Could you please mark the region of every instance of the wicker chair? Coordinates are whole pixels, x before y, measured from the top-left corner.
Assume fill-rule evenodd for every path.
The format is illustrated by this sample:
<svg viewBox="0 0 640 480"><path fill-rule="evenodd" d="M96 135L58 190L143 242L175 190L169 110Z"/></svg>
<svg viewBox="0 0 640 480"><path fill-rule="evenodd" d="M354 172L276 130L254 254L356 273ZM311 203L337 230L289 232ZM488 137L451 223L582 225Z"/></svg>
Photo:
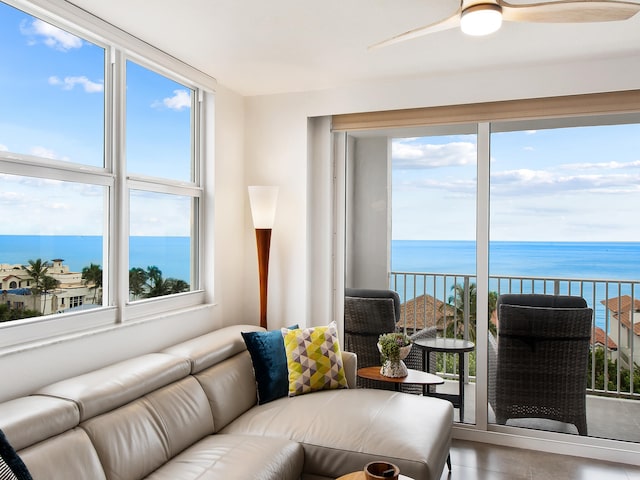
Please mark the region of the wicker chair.
<svg viewBox="0 0 640 480"><path fill-rule="evenodd" d="M345 350L356 353L359 367L380 365L380 355L377 345L378 338L381 334L393 332L400 315L400 298L396 292L389 290L363 289L353 289L349 288L345 290L344 313L344 326ZM394 385L390 383L357 378L357 385L361 388L374 388L390 390L394 390Z"/></svg>
<svg viewBox="0 0 640 480"><path fill-rule="evenodd" d="M586 398L588 355L593 312L581 297L527 294L517 295L501 295L498 300L498 341L489 337L489 400L496 414L496 423L505 424L508 419L525 418L548 419L575 425L580 435L587 435L586 408Z"/></svg>

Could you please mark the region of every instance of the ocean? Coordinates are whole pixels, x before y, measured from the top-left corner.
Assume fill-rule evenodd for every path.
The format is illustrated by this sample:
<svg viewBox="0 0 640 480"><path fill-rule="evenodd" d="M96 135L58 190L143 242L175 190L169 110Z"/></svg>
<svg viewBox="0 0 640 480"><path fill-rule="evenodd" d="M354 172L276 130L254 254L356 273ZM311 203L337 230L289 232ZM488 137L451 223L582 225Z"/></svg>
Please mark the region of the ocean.
<svg viewBox="0 0 640 480"><path fill-rule="evenodd" d="M103 266L102 253L102 236L32 236L0 235L0 263L9 264L20 264L27 265L29 260L41 259L46 262L55 259L63 259L65 264L73 271L79 272L91 263ZM157 266L162 272L164 278L175 278L190 282L190 237L169 237L135 236L130 238L130 267L139 267L145 269L149 266Z"/></svg>
<svg viewBox="0 0 640 480"><path fill-rule="evenodd" d="M640 282L640 242L490 242L490 276L565 278L592 280L620 280ZM0 235L0 263L11 264L27 264L28 260L40 258L47 261L60 257L74 271L80 271L91 263L102 265L102 236L14 236ZM391 271L396 272L412 272L465 275L475 275L475 241L426 241L393 240L392 245ZM186 237L160 237L141 236L130 238L130 266L144 268L155 265L162 271L164 278L190 279L190 239ZM604 283L595 284L594 293L590 292L583 294L591 306L596 305L596 322L600 327L605 323L604 309L599 303L606 295ZM618 293L610 283L609 297L631 293L628 284L622 286ZM450 291L445 292L443 287L435 293L440 298L448 298ZM490 284L490 290L498 290L496 281ZM418 284L417 295L422 294L423 287ZM633 294L640 299L640 287ZM407 297L411 298L415 294L407 290ZM531 288L525 285L523 289Z"/></svg>
<svg viewBox="0 0 640 480"><path fill-rule="evenodd" d="M596 312L596 325L604 329L606 322L606 310L600 302L604 299L632 293L630 282L640 282L640 242L491 242L489 256L489 276L534 277L566 279L591 280L583 283L582 294L576 281L571 283L572 292L568 292L569 282L560 282L560 294L582 295ZM422 241L394 240L392 244L391 267L392 272L413 272L460 275L455 281L462 284L464 275L476 276L475 241ZM402 300L424 293L424 285L420 276L414 286L413 277L408 277L406 290L401 275L394 287L399 290ZM441 299L451 296L450 288L454 283L453 276L446 285L438 283L435 287L435 295ZM505 292L508 287L505 280L498 286L497 280L491 279L489 285L489 290ZM524 282L522 289L525 294L532 291L531 282ZM425 290L429 294L434 295L434 288L430 279ZM633 291L635 298L640 298L640 285ZM540 292L541 282L535 282L536 293ZM547 284L547 293L553 293L553 285ZM599 281L627 281L619 284L600 282ZM514 290L520 287L519 282L514 282ZM470 282L475 283L475 277Z"/></svg>
<svg viewBox="0 0 640 480"><path fill-rule="evenodd" d="M497 241L490 244L489 263L490 275L593 279L611 279L640 280L640 242L623 242L615 243L593 242L517 242ZM399 272L419 272L465 274L476 274L475 241L457 241L395 240L392 243L391 270Z"/></svg>

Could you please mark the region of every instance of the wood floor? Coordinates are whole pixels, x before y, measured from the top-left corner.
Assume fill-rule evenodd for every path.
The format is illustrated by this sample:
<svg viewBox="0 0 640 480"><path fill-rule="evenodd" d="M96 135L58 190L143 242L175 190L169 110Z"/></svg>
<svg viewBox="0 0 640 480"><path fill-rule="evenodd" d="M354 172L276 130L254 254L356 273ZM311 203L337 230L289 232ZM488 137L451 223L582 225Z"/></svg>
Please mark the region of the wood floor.
<svg viewBox="0 0 640 480"><path fill-rule="evenodd" d="M460 440L453 440L451 452L452 469L449 473L446 467L440 480L574 480L640 480L640 467L567 456L499 446Z"/></svg>

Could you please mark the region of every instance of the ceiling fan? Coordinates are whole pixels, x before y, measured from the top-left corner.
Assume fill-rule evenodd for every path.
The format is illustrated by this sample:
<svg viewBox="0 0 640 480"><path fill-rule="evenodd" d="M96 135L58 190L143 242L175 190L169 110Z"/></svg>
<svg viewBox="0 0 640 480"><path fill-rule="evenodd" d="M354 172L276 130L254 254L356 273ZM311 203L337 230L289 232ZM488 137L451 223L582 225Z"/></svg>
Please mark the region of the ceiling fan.
<svg viewBox="0 0 640 480"><path fill-rule="evenodd" d="M407 31L370 46L369 49L379 48L434 33L454 28L460 27L463 32L472 35L487 35L499 29L503 21L520 22L555 23L582 23L619 21L629 19L640 11L640 3L616 0L563 0L539 3L521 4L511 4L504 0L462 0L459 8L449 17L434 23Z"/></svg>

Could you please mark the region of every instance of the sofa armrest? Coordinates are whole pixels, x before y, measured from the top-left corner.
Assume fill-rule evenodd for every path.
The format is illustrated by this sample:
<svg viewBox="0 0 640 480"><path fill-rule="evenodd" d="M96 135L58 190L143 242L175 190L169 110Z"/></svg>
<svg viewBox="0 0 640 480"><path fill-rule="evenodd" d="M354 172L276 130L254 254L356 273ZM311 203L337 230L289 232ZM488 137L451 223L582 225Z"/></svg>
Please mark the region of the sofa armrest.
<svg viewBox="0 0 640 480"><path fill-rule="evenodd" d="M349 388L357 388L356 382L357 380L357 356L354 352L342 351L343 368L344 368L347 381Z"/></svg>

